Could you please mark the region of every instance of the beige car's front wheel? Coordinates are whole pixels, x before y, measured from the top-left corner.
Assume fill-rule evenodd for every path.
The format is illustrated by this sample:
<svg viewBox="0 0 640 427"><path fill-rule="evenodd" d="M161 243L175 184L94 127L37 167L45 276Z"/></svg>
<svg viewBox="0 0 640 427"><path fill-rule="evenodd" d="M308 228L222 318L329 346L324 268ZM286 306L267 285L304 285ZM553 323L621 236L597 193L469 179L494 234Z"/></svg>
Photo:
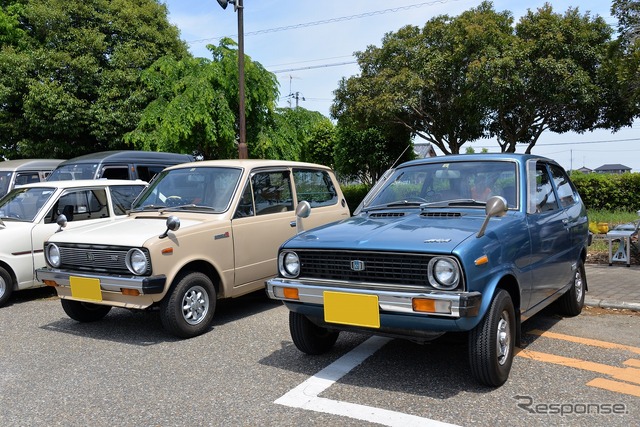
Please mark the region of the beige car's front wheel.
<svg viewBox="0 0 640 427"><path fill-rule="evenodd" d="M215 310L217 294L212 282L208 276L199 272L186 272L175 279L174 285L161 304L161 320L165 329L172 334L181 338L189 338L197 336L207 331L210 327Z"/></svg>

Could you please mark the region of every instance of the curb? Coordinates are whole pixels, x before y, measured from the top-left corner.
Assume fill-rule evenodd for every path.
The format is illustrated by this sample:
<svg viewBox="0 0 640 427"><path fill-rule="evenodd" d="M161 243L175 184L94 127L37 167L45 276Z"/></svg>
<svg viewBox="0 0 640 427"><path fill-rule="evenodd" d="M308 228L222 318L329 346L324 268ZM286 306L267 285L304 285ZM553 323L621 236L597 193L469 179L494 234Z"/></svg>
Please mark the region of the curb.
<svg viewBox="0 0 640 427"><path fill-rule="evenodd" d="M640 303L621 302L602 299L592 298L585 295L585 300L584 304L587 306L600 308L611 309L622 309L636 311L640 311Z"/></svg>

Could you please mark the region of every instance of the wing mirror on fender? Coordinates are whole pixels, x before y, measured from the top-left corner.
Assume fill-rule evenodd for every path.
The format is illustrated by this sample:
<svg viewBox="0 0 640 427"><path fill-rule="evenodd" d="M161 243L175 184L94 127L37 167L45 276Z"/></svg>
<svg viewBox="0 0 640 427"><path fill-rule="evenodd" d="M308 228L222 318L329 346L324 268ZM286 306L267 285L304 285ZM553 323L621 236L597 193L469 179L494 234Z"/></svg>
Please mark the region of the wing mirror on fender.
<svg viewBox="0 0 640 427"><path fill-rule="evenodd" d="M311 207L308 201L301 201L297 206L295 211L296 217L297 232L298 234L304 231L304 227L302 223L302 219L309 217L311 211Z"/></svg>
<svg viewBox="0 0 640 427"><path fill-rule="evenodd" d="M487 200L485 208L486 216L482 225L476 237L479 238L483 236L486 228L491 217L500 217L505 215L508 209L507 202L505 198L501 196L493 196Z"/></svg>
<svg viewBox="0 0 640 427"><path fill-rule="evenodd" d="M167 237L169 231L175 231L179 229L180 227L180 219L176 216L171 215L167 218L166 223L167 230L165 230L165 232L158 237L161 239Z"/></svg>
<svg viewBox="0 0 640 427"><path fill-rule="evenodd" d="M57 217L56 222L59 226L58 230L56 230L56 233L63 231L63 228L67 226L68 221L66 216L63 214L61 214Z"/></svg>

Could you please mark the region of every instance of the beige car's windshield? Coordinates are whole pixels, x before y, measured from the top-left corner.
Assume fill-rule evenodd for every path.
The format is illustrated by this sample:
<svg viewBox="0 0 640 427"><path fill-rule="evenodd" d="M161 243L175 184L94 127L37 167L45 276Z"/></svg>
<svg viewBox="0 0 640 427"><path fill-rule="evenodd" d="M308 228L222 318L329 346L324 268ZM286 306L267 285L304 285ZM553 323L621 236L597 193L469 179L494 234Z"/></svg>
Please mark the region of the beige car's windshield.
<svg viewBox="0 0 640 427"><path fill-rule="evenodd" d="M242 170L238 168L208 167L191 167L163 171L141 195L134 203L132 210L144 210L165 208L184 209L196 209L219 212L227 210L233 195L238 185Z"/></svg>

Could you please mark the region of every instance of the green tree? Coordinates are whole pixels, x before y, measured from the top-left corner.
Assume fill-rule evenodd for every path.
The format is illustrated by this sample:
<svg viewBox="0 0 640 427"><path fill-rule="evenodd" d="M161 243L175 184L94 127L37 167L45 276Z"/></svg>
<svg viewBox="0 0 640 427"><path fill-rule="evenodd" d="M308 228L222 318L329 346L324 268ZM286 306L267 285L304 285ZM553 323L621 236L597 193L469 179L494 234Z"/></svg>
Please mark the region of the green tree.
<svg viewBox="0 0 640 427"><path fill-rule="evenodd" d="M360 75L343 82L337 91L332 114L338 118L344 114L356 114L361 117L378 116L387 123L397 123L407 128L412 134L433 144L446 154L459 153L462 146L485 135L485 120L488 114L486 99L480 95L488 90L479 87L486 83L479 79L472 79L470 73L475 63L485 56L508 45L512 38L512 18L509 12L496 13L489 2L455 17L439 16L427 22L422 29L409 25L394 33L389 33L383 38L382 47L369 46L364 52L356 53L361 71Z"/></svg>
<svg viewBox="0 0 640 427"><path fill-rule="evenodd" d="M265 130L260 136L253 151L257 157L275 159L282 159L311 162L329 165L333 165L334 126L329 119L318 112L310 111L300 107L294 108L282 108L277 110L271 127Z"/></svg>
<svg viewBox="0 0 640 427"><path fill-rule="evenodd" d="M335 170L344 178L357 180L368 187L372 186L382 175L385 171L393 166L397 162L413 159L414 155L411 149L412 145L409 130L401 124L369 124L355 120L348 119L343 116L338 122L336 129L337 134L334 152Z"/></svg>
<svg viewBox="0 0 640 427"><path fill-rule="evenodd" d="M137 125L140 113L150 100L140 84L140 73L159 58L168 55L179 58L189 55L185 43L179 40L179 30L168 22L166 6L154 0L27 0L19 2L3 2L3 16L17 17L19 27L0 24L0 28L14 29L10 42L0 42L0 130L3 136L0 148L0 154L9 158L30 157L55 157L66 158L101 150L127 148L122 136Z"/></svg>
<svg viewBox="0 0 640 427"><path fill-rule="evenodd" d="M476 79L492 83L485 86L483 96L489 103L490 111L488 127L491 136L497 138L503 152L515 152L517 143L527 144L526 152L530 153L542 133L548 130L558 133L570 131L581 132L599 127L609 103L615 103L617 91L604 82L612 82L605 66L610 45L611 30L602 18L579 13L578 9L571 8L562 15L553 12L551 5L546 4L536 11L529 11L516 25L514 38L508 48L482 59L475 64Z"/></svg>
<svg viewBox="0 0 640 427"><path fill-rule="evenodd" d="M636 0L614 0L611 9L611 14L618 19L618 32L619 36L617 40L616 49L612 49L612 62L610 66L613 71L609 74L615 75L615 81L618 85L618 89L623 101L616 105L624 110L621 112L615 109L607 116L613 119L621 117L638 117L640 113L640 3ZM624 125L630 125L632 121L628 120Z"/></svg>
<svg viewBox="0 0 640 427"><path fill-rule="evenodd" d="M208 49L212 52L213 59L197 58L186 58L179 60L172 57L162 57L143 73L143 81L154 99L144 110L139 124L135 130L126 135L125 140L137 147L144 149L201 154L205 159L237 157L238 113L238 75L236 42L224 37L218 46L209 45ZM253 158L261 149L255 146L261 135L273 120L273 111L278 94L277 80L274 75L246 56L245 67L247 143L250 154Z"/></svg>

